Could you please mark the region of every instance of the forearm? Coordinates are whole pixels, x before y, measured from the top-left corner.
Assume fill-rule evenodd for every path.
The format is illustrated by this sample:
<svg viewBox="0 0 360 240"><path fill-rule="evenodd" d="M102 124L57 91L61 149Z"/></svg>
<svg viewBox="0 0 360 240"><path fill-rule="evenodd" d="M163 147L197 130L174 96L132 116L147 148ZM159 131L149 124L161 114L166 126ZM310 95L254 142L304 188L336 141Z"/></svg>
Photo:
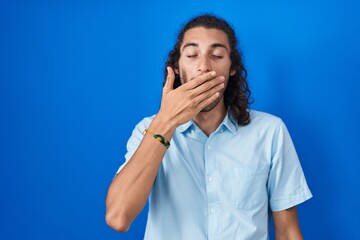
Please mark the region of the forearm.
<svg viewBox="0 0 360 240"><path fill-rule="evenodd" d="M145 134L144 138L136 151L125 167L118 174L110 185L106 201L106 220L109 226L119 231L127 231L131 223L141 211L145 205L152 188L155 179L160 165L167 149L150 134ZM170 140L175 129L171 124L166 123L160 118L155 118L149 128L152 132L163 135L168 140Z"/></svg>
<svg viewBox="0 0 360 240"><path fill-rule="evenodd" d="M297 207L293 207L286 210L278 212L273 212L274 223L275 229L275 234L276 240L303 240L303 237L300 228L297 215Z"/></svg>
<svg viewBox="0 0 360 240"><path fill-rule="evenodd" d="M292 229L294 230L278 231L275 233L276 239L277 240L303 240L303 237L301 233L300 229Z"/></svg>

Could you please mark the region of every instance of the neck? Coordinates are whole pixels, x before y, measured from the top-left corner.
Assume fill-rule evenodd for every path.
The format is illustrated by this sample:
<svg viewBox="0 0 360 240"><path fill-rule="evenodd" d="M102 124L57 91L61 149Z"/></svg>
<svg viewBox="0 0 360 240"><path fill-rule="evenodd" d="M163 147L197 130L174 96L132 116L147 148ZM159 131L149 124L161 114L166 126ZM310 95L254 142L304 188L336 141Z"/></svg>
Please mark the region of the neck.
<svg viewBox="0 0 360 240"><path fill-rule="evenodd" d="M211 111L207 112L201 112L193 119L194 121L201 130L208 136L217 129L225 117L227 112L225 106L223 98Z"/></svg>

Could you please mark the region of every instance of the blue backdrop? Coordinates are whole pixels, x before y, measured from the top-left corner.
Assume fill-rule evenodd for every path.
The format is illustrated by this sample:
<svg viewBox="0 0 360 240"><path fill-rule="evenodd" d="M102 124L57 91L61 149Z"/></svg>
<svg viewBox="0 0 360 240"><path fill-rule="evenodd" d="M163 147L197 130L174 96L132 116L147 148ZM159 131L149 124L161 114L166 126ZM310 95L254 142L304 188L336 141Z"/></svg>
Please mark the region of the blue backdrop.
<svg viewBox="0 0 360 240"><path fill-rule="evenodd" d="M360 71L360 4L356 1L304 1L291 3L287 1L155 1L132 1L126 4L115 1L36 1L26 2L2 0L0 4L0 206L0 239L12 240L19 239L141 239L144 233L147 207L136 220L127 234L120 234L107 227L104 220L107 187L120 164L124 161L125 145L135 124L144 117L156 113L159 107L164 63L182 23L198 13L211 12L227 19L236 29L249 73L249 79L255 102L251 108L272 113L282 118L289 128L314 198L299 207L300 220L305 239L359 239L360 191L359 163L360 105L359 91Z"/></svg>

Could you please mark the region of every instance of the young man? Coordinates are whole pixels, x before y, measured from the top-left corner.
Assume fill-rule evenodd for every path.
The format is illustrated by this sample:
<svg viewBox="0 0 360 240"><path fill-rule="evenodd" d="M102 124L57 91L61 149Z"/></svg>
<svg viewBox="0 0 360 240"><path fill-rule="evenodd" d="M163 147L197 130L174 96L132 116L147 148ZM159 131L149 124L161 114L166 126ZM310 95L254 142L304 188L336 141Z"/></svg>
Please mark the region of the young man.
<svg viewBox="0 0 360 240"><path fill-rule="evenodd" d="M180 32L174 48L169 54L160 110L156 115L142 120L135 128L127 146L126 162L120 168L109 188L106 204L106 220L109 226L120 232L127 231L135 218L141 211L149 197L149 213L145 235L145 239L155 240L252 239L259 240L268 238L269 209L274 218L276 239L302 239L297 217L296 206L312 196L309 190L289 134L283 122L277 117L264 113L248 109L250 92L246 79L246 72L240 54L236 48L237 42L233 29L223 20L211 15L203 15L190 20Z"/></svg>

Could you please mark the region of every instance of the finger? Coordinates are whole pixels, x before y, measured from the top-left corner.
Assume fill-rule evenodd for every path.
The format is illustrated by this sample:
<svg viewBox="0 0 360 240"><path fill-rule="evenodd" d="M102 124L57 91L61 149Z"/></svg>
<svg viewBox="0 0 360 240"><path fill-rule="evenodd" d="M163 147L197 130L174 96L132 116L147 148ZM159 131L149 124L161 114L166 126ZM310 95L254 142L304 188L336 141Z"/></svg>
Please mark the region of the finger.
<svg viewBox="0 0 360 240"><path fill-rule="evenodd" d="M224 83L225 79L225 77L224 76L220 76L205 82L202 84L191 90L192 91L192 95L196 97L197 96L211 89L217 85L222 84Z"/></svg>
<svg viewBox="0 0 360 240"><path fill-rule="evenodd" d="M185 89L191 89L195 88L200 85L209 80L214 78L216 74L215 70L210 72L206 73L199 76L190 81L183 85L186 85Z"/></svg>
<svg viewBox="0 0 360 240"><path fill-rule="evenodd" d="M209 98L211 98L214 94L219 93L223 90L225 86L224 83L220 83L222 84L217 85L209 90L202 93L194 98L193 101L198 105L205 101Z"/></svg>
<svg viewBox="0 0 360 240"><path fill-rule="evenodd" d="M167 76L165 84L164 89L165 92L169 92L169 91L173 90L174 81L175 79L175 75L173 69L171 67L167 67Z"/></svg>
<svg viewBox="0 0 360 240"><path fill-rule="evenodd" d="M198 111L200 111L204 109L204 108L208 106L217 99L220 95L219 91L218 93L217 91L216 93L212 95L208 98L199 103L197 107Z"/></svg>

